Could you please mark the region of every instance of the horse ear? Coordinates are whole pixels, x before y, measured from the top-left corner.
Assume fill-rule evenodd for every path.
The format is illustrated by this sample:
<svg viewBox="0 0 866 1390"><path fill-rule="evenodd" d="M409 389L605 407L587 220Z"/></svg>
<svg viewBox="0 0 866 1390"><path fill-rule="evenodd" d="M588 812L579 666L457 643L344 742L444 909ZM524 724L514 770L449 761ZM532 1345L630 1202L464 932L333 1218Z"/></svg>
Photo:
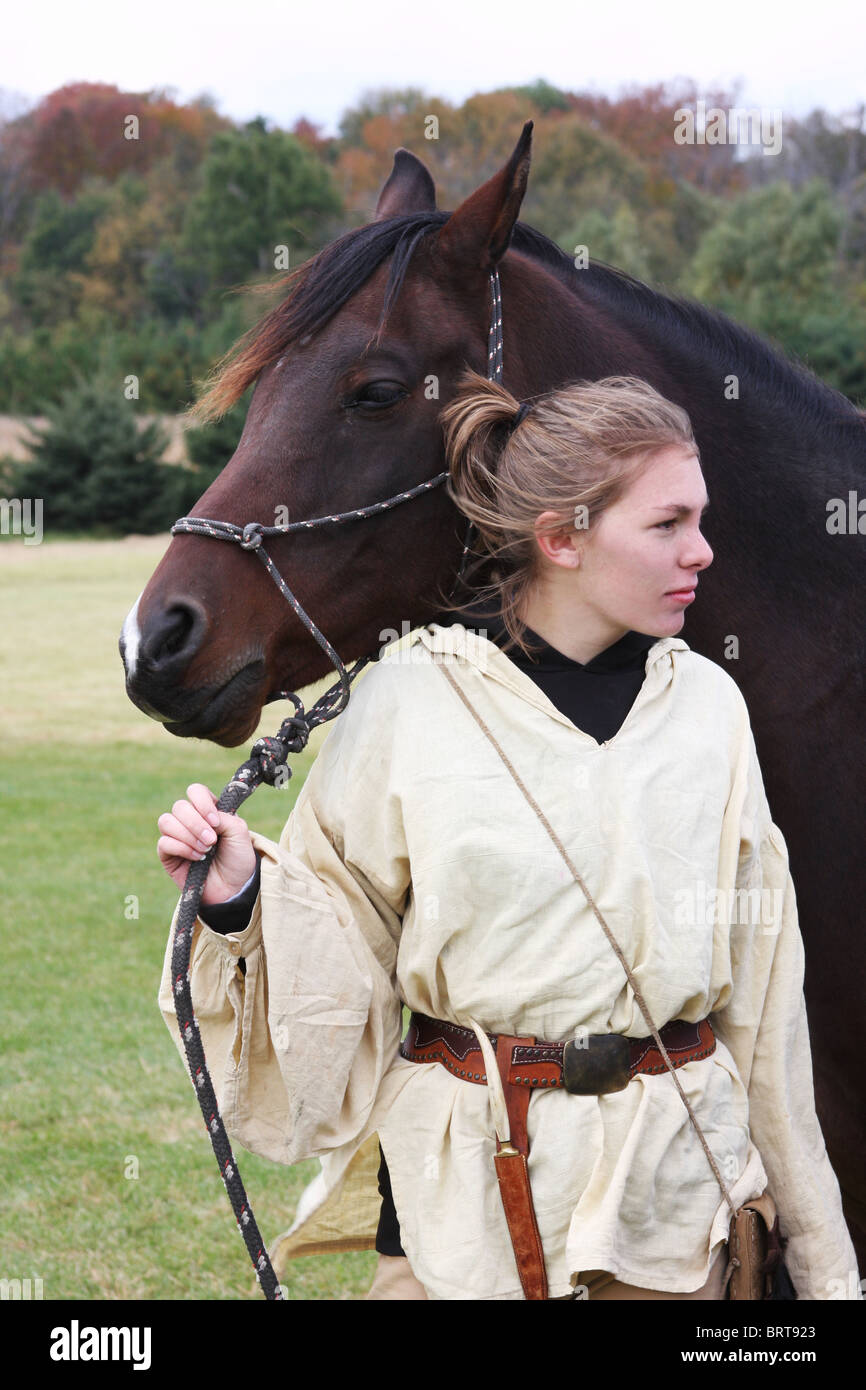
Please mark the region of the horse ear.
<svg viewBox="0 0 866 1390"><path fill-rule="evenodd" d="M380 193L373 221L415 212L436 210L436 194L433 179L423 162L403 146L395 152L393 169Z"/></svg>
<svg viewBox="0 0 866 1390"><path fill-rule="evenodd" d="M443 226L438 236L438 250L444 258L451 261L457 271L480 268L488 274L494 270L507 250L526 190L531 160L531 134L534 121L528 120L511 156L503 167L462 202Z"/></svg>

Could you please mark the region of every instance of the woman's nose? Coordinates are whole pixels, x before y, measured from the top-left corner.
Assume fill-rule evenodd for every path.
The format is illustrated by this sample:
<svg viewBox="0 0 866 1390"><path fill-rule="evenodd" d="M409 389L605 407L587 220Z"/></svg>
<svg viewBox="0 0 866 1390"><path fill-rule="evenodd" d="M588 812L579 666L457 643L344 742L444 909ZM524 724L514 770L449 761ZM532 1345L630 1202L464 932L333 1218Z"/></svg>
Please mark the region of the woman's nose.
<svg viewBox="0 0 866 1390"><path fill-rule="evenodd" d="M714 553L702 533L698 531L696 540L687 549L687 561L682 562L684 568L692 568L698 570L702 570L708 567L713 561Z"/></svg>

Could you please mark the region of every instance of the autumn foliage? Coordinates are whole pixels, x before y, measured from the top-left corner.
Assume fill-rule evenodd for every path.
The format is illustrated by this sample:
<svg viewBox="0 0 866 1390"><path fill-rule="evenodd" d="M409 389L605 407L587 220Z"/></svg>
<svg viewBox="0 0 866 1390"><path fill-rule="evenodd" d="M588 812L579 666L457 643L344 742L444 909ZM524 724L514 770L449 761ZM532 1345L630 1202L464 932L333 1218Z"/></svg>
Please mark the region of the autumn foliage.
<svg viewBox="0 0 866 1390"><path fill-rule="evenodd" d="M674 141L675 113L699 102L725 109L737 104L736 93L699 91L690 81L624 90L616 97L562 90L543 80L472 96L459 106L415 88L373 90L345 112L333 138L304 117L284 131L260 117L241 125L218 113L210 96L179 104L169 89L131 93L105 83L71 83L45 96L29 111L4 117L0 92L0 411L37 414L81 373L135 374L141 385L141 410L184 410L215 360L271 305L269 289L342 231L369 221L399 145L422 157L436 182L438 207L451 210L502 164L526 118L534 121L532 176L520 216L568 250L578 247L668 291L697 295L813 360L827 380L854 396L866 396L866 122L863 109L842 119L817 111L804 121L785 120L783 148L777 158L731 143L685 144ZM260 289L254 297L237 294L244 285Z"/></svg>

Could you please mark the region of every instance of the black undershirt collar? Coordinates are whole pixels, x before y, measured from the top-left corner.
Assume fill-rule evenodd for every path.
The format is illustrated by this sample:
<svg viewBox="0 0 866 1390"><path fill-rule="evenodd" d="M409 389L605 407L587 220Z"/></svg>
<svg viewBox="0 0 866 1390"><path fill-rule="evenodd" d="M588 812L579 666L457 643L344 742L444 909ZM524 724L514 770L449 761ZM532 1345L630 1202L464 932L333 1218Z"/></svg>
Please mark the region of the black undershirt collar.
<svg viewBox="0 0 866 1390"><path fill-rule="evenodd" d="M532 629L526 628L526 636L534 655L528 656L514 644L505 654L516 667L531 678L556 708L579 729L601 744L618 733L646 677L646 653L658 641L658 637L631 630L586 663L581 663L559 651ZM509 635L499 611L479 605L459 616L447 615L437 620L443 626L459 621L469 630L478 632L499 647L504 647Z"/></svg>

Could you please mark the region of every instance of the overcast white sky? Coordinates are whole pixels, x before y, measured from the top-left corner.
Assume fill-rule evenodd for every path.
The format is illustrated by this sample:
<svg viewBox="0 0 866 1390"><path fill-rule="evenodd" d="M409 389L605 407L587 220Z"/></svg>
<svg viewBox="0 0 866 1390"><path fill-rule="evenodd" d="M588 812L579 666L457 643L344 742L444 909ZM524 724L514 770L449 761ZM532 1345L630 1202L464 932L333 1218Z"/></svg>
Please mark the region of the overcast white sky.
<svg viewBox="0 0 866 1390"><path fill-rule="evenodd" d="M287 0L115 0L43 0L5 8L0 80L6 107L11 93L33 100L70 81L102 81L135 91L170 86L180 101L210 91L220 112L241 121L259 114L286 128L303 114L335 135L340 114L370 88L415 86L456 103L477 92L543 77L559 87L616 95L625 84L646 84L688 75L705 88L742 81L741 101L800 115L819 105L838 114L866 99L866 5L860 0L694 0L599 0L591 6L578 0L534 0L532 4L463 0L322 0L297 4Z"/></svg>

